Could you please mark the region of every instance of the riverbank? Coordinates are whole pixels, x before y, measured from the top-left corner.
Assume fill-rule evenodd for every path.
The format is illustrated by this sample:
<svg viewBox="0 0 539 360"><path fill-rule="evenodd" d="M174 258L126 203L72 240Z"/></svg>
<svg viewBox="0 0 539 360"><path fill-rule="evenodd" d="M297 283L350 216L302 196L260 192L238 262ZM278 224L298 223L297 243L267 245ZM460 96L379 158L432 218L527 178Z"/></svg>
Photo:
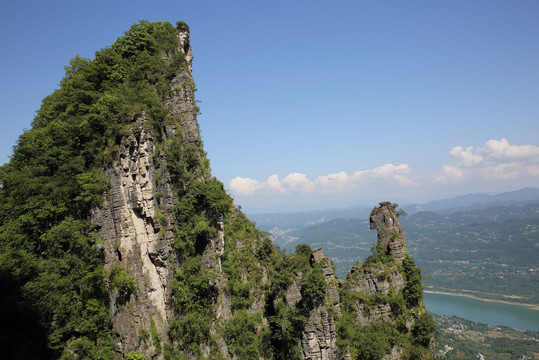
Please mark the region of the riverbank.
<svg viewBox="0 0 539 360"><path fill-rule="evenodd" d="M510 305L516 305L525 307L531 310L539 311L539 305L534 304L530 304L512 301L507 300L487 298L474 294L469 294L461 292L452 292L448 290L442 291L425 289L424 292L426 293L446 295L465 297L473 299L487 302L500 303Z"/></svg>

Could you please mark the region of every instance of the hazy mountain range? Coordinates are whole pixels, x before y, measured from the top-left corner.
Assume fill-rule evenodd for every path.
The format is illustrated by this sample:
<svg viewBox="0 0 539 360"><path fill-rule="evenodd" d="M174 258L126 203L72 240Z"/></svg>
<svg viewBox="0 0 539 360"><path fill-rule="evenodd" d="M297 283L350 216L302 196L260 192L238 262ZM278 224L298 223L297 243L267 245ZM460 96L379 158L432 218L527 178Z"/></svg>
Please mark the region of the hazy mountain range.
<svg viewBox="0 0 539 360"><path fill-rule="evenodd" d="M378 204L374 203L372 207L366 206L338 209L330 209L296 212L268 213L247 213L250 220L256 223L257 227L264 231L271 232L277 244L282 245L290 242L292 238L299 238L306 227L312 225L336 219L367 219L373 207ZM448 199L437 200L424 203L417 203L401 204L400 208L410 215L420 211L430 211L442 214L448 214L463 211L486 208L492 206L503 206L539 202L539 188L524 188L516 191L493 194L468 194Z"/></svg>

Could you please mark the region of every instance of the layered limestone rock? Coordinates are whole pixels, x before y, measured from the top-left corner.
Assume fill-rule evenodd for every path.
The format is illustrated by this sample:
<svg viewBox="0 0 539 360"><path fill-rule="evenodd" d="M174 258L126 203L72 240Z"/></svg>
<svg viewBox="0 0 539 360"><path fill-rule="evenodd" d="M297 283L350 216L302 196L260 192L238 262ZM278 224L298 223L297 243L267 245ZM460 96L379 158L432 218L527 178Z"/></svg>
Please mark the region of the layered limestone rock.
<svg viewBox="0 0 539 360"><path fill-rule="evenodd" d="M121 289L115 289L111 297L112 326L117 337L116 350L122 353L130 351L143 351L145 347L156 347L158 344L145 344L139 337L140 332L158 331L163 341L167 341L168 321L171 315L170 305L171 293L170 285L172 274L169 265L170 244L173 238L170 221L174 194L171 188L163 185L159 192L155 183L154 166L152 156L155 144L150 134L143 129L139 137L130 136L124 139L120 151L120 160L107 171L111 184L110 191L102 207L93 211L92 222L98 226L98 234L104 239L105 267L109 271L115 266L120 266L121 271L134 280L134 287L128 290L128 294L120 295ZM156 193L162 194L162 205L158 206Z"/></svg>
<svg viewBox="0 0 539 360"><path fill-rule="evenodd" d="M134 127L140 130L133 135L124 136L120 143L119 159L106 170L111 186L101 207L92 210L91 219L100 238L104 239L105 269L118 273L124 281L123 285L112 285L111 302L112 326L115 337L115 351L124 354L135 351L149 355L157 354L157 358L162 358L161 343L168 342L169 323L173 315L171 293L172 269L171 246L173 239L171 212L177 200L170 184L170 176L166 169L166 159L162 153L156 157L156 141L148 130L147 120L144 114L133 119ZM175 121L164 125L163 143L181 134L186 143L195 146L202 145L195 113L194 88L190 67L186 67L171 79L172 94L166 102ZM183 53L188 61L192 59L188 30L178 31L180 45L177 51Z"/></svg>
<svg viewBox="0 0 539 360"><path fill-rule="evenodd" d="M354 266L348 274L348 289L354 293L369 296L377 294L387 296L392 290L394 293L401 292L405 285L404 276L394 264L387 266ZM371 306L364 303L363 297L356 297L354 300L357 310L356 317L356 322L364 326L373 323L386 322L393 322L390 304L385 302Z"/></svg>
<svg viewBox="0 0 539 360"><path fill-rule="evenodd" d="M322 252L322 248L317 248L312 251L311 258L311 263L321 265L323 274L326 282L326 296L330 303L322 302L316 305L310 312L308 319L303 331L301 341L303 352L303 358L307 360L328 360L339 359L336 342L337 338L335 322L332 312L340 317L339 295L333 267L329 258Z"/></svg>
<svg viewBox="0 0 539 360"><path fill-rule="evenodd" d="M336 338L336 330L334 320L325 304L321 304L312 310L303 331L301 341L303 352L303 359L310 360L331 360L340 358L337 353Z"/></svg>
<svg viewBox="0 0 539 360"><path fill-rule="evenodd" d="M354 266L350 271L348 277L355 280L351 284L351 290L360 292L367 295L372 295L377 293L387 295L391 289L398 292L403 290L405 283L403 275L399 270L397 266L388 266L384 267L378 266L373 266L366 268L362 266Z"/></svg>

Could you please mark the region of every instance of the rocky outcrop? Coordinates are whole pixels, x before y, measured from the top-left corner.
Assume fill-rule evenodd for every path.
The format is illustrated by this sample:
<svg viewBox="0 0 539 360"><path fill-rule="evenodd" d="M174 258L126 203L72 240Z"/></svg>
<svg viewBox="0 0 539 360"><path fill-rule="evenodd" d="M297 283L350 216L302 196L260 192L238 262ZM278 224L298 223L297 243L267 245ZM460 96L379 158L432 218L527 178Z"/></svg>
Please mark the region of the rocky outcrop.
<svg viewBox="0 0 539 360"><path fill-rule="evenodd" d="M303 359L310 360L328 360L339 359L337 352L336 339L336 329L334 320L325 304L321 304L312 310L303 331L301 341L303 352Z"/></svg>
<svg viewBox="0 0 539 360"><path fill-rule="evenodd" d="M326 282L326 294L329 302L322 302L310 311L309 317L302 333L301 343L303 351L303 358L307 360L328 360L339 359L336 342L337 338L335 322L333 314L340 317L339 296L334 271L330 259L322 252L322 248L317 248L312 251L311 258L312 263L321 265L323 274Z"/></svg>
<svg viewBox="0 0 539 360"><path fill-rule="evenodd" d="M143 344L139 337L141 331L150 332L150 328L155 328L166 341L168 329L168 319L170 315L170 290L171 272L167 264L169 260L169 244L173 240L169 220L160 221L158 215L163 216L157 205L154 166L152 156L155 146L152 136L143 129L138 137L132 136L125 137L121 144L119 161L107 170L111 185L110 190L102 207L93 211L91 220L98 228L99 237L104 238L105 268L110 271L117 263L128 278L132 278L134 287L128 289L126 294L120 295L121 290L113 287L111 297L112 326L117 338L115 349L120 352L140 350L144 346L154 347L158 344ZM165 187L161 192L170 210L174 196L171 189ZM145 122L142 117L136 121Z"/></svg>
<svg viewBox="0 0 539 360"><path fill-rule="evenodd" d="M397 205L389 202L383 202L372 211L370 219L370 229L377 229L377 242L373 255L368 258L361 264L354 265L347 276L346 281L340 283L342 292L347 299L347 318L343 318L343 326L354 331L362 332L366 327L370 329L363 334L368 337L369 331L376 332L376 324L383 324L386 329L393 329L393 335L386 331L383 336L389 337L394 336L394 340L389 341L392 345L386 344L384 350L384 359L402 359L410 348L410 343L401 343L397 340L399 336L411 336L414 325L418 317L425 315L425 310L421 300L417 302L418 296L422 296L422 289L409 287L408 281L415 282L420 276L420 270L414 268L413 261L407 257L403 230L398 221L398 216L404 213L396 210ZM361 358L374 356L376 349L365 350L370 345L359 342L359 344L349 343L348 350L354 351L353 356ZM432 349L414 347L414 351L426 357L430 356ZM413 295L409 293L416 291ZM364 351L368 352L367 356Z"/></svg>
<svg viewBox="0 0 539 360"><path fill-rule="evenodd" d="M114 162L106 171L111 186L101 207L92 210L91 219L100 238L104 239L105 269L109 271L114 267L119 268L127 282L126 288L117 288L111 278L111 302L112 326L115 337L115 351L124 354L135 351L161 358L161 343L169 342L168 334L170 321L173 316L171 290L173 260L170 255L173 238L173 222L171 214L177 199L170 182L170 176L166 169L166 157L156 149L157 143L149 129L145 114L133 120L134 128L140 129L132 135L124 136L121 141L118 161ZM170 108L171 116L175 121L165 124L162 143L181 134L188 145L201 146L201 141L196 118L193 81L190 68L186 67L171 79L173 90L166 104ZM192 58L188 31L178 31L180 45L177 51L183 53L188 61ZM222 249L223 234L219 235L214 253Z"/></svg>
<svg viewBox="0 0 539 360"><path fill-rule="evenodd" d="M336 312L339 317L340 315L339 294L338 292L337 283L333 266L331 260L323 253L322 248L317 248L312 251L311 258L311 263L318 264L322 265L322 271L324 275L327 285L327 295L329 302L330 306L332 306Z"/></svg>
<svg viewBox="0 0 539 360"><path fill-rule="evenodd" d="M356 322L364 326L375 323L386 322L394 322L391 310L390 304L386 302L372 304L364 299L375 294L386 296L391 292L396 293L401 292L405 285L404 277L396 265L385 265L378 264L370 266L356 265L350 271L348 275L347 282L348 289L355 294L362 294L354 298L354 302L357 309L356 316Z"/></svg>
<svg viewBox="0 0 539 360"><path fill-rule="evenodd" d="M398 220L399 213L395 209L397 205L390 202L382 202L378 208L374 209L370 217L370 229L377 230L378 232L378 243L382 249L397 260L401 264L407 254L404 246L404 232Z"/></svg>
<svg viewBox="0 0 539 360"><path fill-rule="evenodd" d="M397 266L386 266L384 267L375 265L367 267L361 266L354 266L350 271L348 277L350 280L350 289L355 292L360 292L366 295L380 294L387 295L391 289L398 292L403 290L405 283L404 278Z"/></svg>

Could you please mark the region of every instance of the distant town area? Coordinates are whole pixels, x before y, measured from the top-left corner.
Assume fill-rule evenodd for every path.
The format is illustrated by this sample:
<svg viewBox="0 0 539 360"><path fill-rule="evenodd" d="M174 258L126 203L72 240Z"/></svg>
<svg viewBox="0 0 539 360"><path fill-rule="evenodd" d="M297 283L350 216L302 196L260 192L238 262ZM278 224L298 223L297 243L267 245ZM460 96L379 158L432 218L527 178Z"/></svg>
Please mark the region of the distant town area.
<svg viewBox="0 0 539 360"><path fill-rule="evenodd" d="M527 331L523 332L515 330L509 327L487 325L463 319L455 316L451 317L434 315L440 335L437 341L437 355L444 359L475 359L486 360L539 359L539 331Z"/></svg>

